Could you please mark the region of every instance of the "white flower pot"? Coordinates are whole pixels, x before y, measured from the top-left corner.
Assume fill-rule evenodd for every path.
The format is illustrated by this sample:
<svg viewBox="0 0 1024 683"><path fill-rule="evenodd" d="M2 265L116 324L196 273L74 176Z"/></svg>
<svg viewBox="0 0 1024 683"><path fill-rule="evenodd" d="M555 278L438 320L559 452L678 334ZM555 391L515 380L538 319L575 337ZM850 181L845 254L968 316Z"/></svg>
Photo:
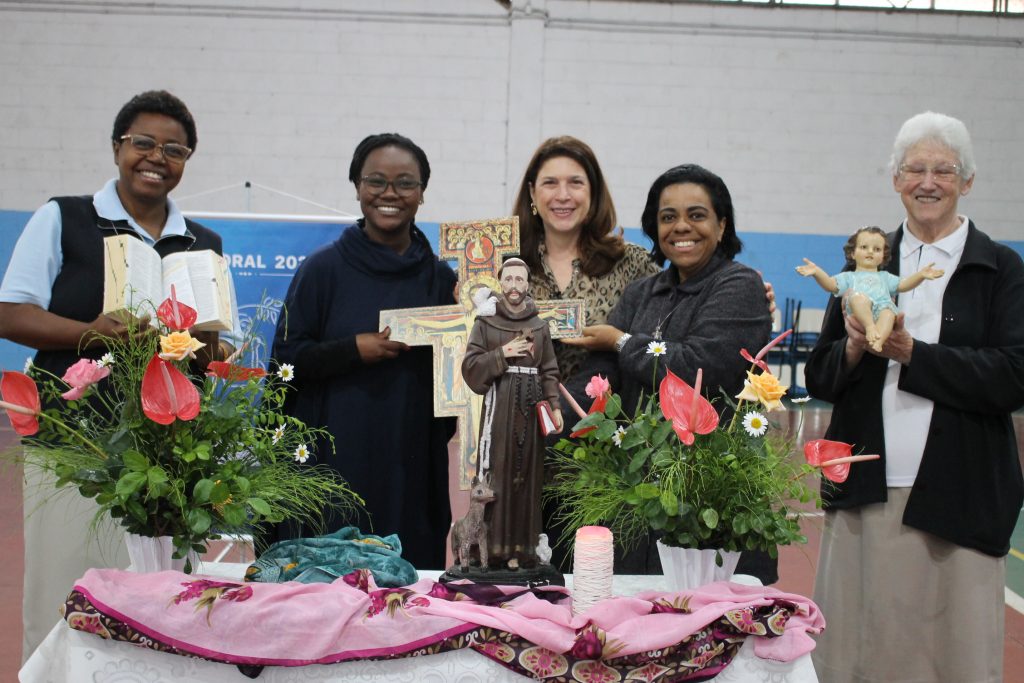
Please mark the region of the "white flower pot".
<svg viewBox="0 0 1024 683"><path fill-rule="evenodd" d="M657 548L668 588L673 591L690 590L717 581L729 580L732 576L740 556L740 552L734 551L717 551L713 549L696 549L667 546L658 540ZM716 555L720 552L723 560L721 568L716 563Z"/></svg>
<svg viewBox="0 0 1024 683"><path fill-rule="evenodd" d="M139 573L157 572L167 570L184 571L186 559L172 559L174 551L173 538L169 536L157 537L143 536L125 532L125 540L130 560L130 570ZM189 556L193 573L198 569L198 557L195 553L190 551Z"/></svg>

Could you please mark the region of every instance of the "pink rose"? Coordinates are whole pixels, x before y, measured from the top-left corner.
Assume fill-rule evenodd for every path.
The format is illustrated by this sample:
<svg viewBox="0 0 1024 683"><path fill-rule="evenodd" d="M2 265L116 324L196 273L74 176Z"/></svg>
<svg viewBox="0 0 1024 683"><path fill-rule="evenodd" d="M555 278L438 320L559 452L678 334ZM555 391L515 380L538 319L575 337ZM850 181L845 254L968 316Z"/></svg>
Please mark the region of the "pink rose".
<svg viewBox="0 0 1024 683"><path fill-rule="evenodd" d="M593 399L597 399L610 391L610 384L608 380L600 375L596 375L591 378L590 382L586 385L585 392L587 396Z"/></svg>
<svg viewBox="0 0 1024 683"><path fill-rule="evenodd" d="M109 367L102 366L95 361L83 358L68 368L62 379L73 388L62 394L63 398L70 401L79 399L85 394L89 387L109 375L110 371Z"/></svg>

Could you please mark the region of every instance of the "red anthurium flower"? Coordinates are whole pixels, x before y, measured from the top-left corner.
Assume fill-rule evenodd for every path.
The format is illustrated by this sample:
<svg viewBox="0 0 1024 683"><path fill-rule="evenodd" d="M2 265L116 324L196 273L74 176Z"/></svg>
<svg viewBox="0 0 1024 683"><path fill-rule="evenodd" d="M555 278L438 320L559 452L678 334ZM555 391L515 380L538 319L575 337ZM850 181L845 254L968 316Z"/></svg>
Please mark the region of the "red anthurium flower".
<svg viewBox="0 0 1024 683"><path fill-rule="evenodd" d="M148 418L160 424L171 424L176 418L187 421L196 417L200 408L200 399L198 391L189 379L171 363L154 354L145 371L141 385L141 401L143 411Z"/></svg>
<svg viewBox="0 0 1024 683"><path fill-rule="evenodd" d="M768 366L762 359L766 356L768 352L793 332L793 329L788 329L773 339L758 352L756 356L751 356L747 349L743 348L740 351L740 355L746 360L766 372L770 373Z"/></svg>
<svg viewBox="0 0 1024 683"><path fill-rule="evenodd" d="M41 408L38 390L34 381L24 373L13 371L4 371L0 380L0 405L6 410L15 432L23 436L29 436L37 433L39 428L37 416Z"/></svg>
<svg viewBox="0 0 1024 683"><path fill-rule="evenodd" d="M261 368L250 368L223 361L211 361L207 367L207 375L231 382L247 381L251 378L261 378L267 374L265 370Z"/></svg>
<svg viewBox="0 0 1024 683"><path fill-rule="evenodd" d="M669 370L660 385L659 394L662 410L666 418L672 421L673 428L682 443L692 445L696 434L708 434L718 426L719 417L711 403L700 394L702 378L702 370L698 369L695 387L689 385Z"/></svg>
<svg viewBox="0 0 1024 683"><path fill-rule="evenodd" d="M173 330L186 330L190 328L194 325L197 318L197 314L196 310L187 305L177 301L174 284L171 287L171 296L167 299L158 307L157 312L158 319L162 322L169 328Z"/></svg>
<svg viewBox="0 0 1024 683"><path fill-rule="evenodd" d="M874 454L853 456L851 444L821 439L807 442L804 447L804 452L807 462L814 466L821 467L825 477L834 482L841 483L848 478L851 464L855 462L878 459L880 455Z"/></svg>

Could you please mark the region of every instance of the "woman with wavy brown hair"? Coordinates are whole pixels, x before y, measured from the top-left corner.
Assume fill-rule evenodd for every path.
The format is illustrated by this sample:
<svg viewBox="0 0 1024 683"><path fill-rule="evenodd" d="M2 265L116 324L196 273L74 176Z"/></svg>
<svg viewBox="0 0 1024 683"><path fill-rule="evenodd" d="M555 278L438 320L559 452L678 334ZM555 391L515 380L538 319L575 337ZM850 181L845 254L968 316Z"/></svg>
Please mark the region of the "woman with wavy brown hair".
<svg viewBox="0 0 1024 683"><path fill-rule="evenodd" d="M514 212L519 218L522 257L530 266L532 295L537 300L561 298L579 298L585 300L587 325L604 323L628 283L660 271L645 248L624 241L616 224L616 212L602 172L594 153L587 144L570 135L548 138L537 148L526 169L515 200ZM562 377L567 378L577 372L586 351L555 342L555 349Z"/></svg>

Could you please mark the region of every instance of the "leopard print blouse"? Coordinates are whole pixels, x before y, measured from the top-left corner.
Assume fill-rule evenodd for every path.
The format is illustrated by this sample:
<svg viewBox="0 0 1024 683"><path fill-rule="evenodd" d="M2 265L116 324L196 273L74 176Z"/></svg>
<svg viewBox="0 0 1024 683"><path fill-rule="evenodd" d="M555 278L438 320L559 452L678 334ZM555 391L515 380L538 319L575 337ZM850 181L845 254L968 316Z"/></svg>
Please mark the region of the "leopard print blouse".
<svg viewBox="0 0 1024 683"><path fill-rule="evenodd" d="M648 251L639 245L627 243L623 256L608 273L599 277L591 277L582 273L578 259L573 262L573 272L569 285L561 291L547 262L545 244L539 245L543 273L530 275L531 296L536 300L577 298L585 300L585 320L587 325L605 323L611 310L618 302L626 286L633 281L658 273L661 269L651 259ZM573 376L579 369L587 353L585 349L562 344L556 340L554 345L562 382Z"/></svg>

